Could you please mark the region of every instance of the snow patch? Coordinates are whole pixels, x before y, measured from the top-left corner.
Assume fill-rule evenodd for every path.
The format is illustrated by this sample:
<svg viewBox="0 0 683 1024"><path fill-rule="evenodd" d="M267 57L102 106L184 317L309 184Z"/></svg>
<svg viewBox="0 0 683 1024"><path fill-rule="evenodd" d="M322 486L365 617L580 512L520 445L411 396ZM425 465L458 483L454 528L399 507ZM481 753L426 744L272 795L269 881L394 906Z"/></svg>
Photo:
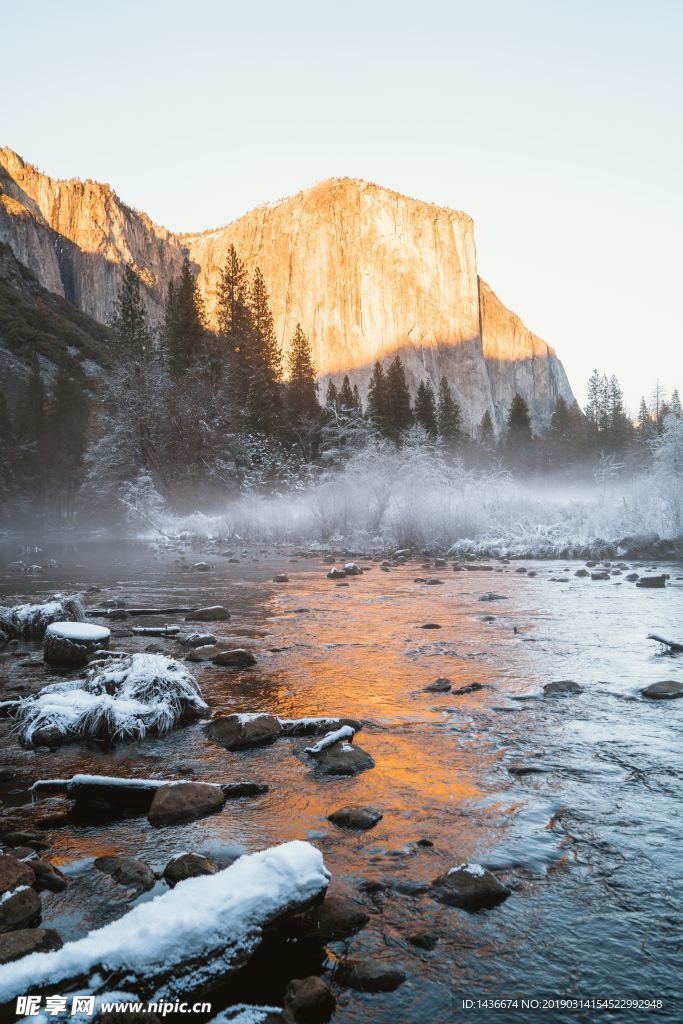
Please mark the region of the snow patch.
<svg viewBox="0 0 683 1024"><path fill-rule="evenodd" d="M312 755L318 754L341 740L351 740L355 734L355 730L351 726L345 725L338 729L328 733L319 740L315 745L305 748L305 752ZM349 744L344 744L343 749L350 749Z"/></svg>

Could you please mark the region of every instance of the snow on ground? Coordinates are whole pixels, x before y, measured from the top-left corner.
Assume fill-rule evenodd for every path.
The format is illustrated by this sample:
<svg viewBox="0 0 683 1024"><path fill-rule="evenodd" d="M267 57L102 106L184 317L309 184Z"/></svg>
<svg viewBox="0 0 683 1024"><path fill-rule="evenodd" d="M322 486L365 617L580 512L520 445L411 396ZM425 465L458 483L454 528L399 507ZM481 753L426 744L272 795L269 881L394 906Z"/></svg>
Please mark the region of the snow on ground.
<svg viewBox="0 0 683 1024"><path fill-rule="evenodd" d="M173 659L162 655L140 653L114 659L87 672L86 679L61 682L45 686L38 694L21 700L13 710L17 731L22 741L30 745L36 733L54 729L66 740L71 737L97 737L118 740L143 737L149 732L164 734L184 719L201 716L207 708L195 679L185 667Z"/></svg>
<svg viewBox="0 0 683 1024"><path fill-rule="evenodd" d="M58 595L51 600L43 603L29 603L12 606L0 606L0 627L12 637L27 640L42 639L48 625L54 622L75 622L82 623L86 621L86 613L79 595Z"/></svg>
<svg viewBox="0 0 683 1024"><path fill-rule="evenodd" d="M8 1004L25 992L55 991L63 981L90 975L100 969L126 987L129 982L151 999L186 997L189 991L199 989L223 978L250 958L260 942L264 925L287 909L300 909L325 892L330 879L319 850L305 841L292 841L242 858L215 875L190 878L151 901L136 906L118 920L50 953L35 953L0 967L0 1004Z"/></svg>

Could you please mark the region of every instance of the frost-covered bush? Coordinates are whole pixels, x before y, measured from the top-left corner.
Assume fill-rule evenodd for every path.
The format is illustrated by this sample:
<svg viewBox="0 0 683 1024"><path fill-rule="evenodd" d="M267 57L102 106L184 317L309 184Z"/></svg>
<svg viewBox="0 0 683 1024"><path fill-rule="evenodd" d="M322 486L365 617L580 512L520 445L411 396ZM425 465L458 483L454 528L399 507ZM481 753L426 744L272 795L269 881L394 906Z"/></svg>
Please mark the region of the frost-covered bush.
<svg viewBox="0 0 683 1024"><path fill-rule="evenodd" d="M22 741L29 745L37 745L43 742L64 742L81 737L122 740L144 737L148 733L165 734L178 724L201 716L207 708L195 679L185 667L173 659L162 655L140 653L120 658L113 658L86 671L85 678L48 685L35 695L21 700L13 712L17 731Z"/></svg>
<svg viewBox="0 0 683 1024"><path fill-rule="evenodd" d="M67 622L85 622L87 617L80 595L65 595L57 594L49 601L42 603L29 603L6 607L0 606L0 628L12 638L30 640L43 639L48 625L56 621Z"/></svg>

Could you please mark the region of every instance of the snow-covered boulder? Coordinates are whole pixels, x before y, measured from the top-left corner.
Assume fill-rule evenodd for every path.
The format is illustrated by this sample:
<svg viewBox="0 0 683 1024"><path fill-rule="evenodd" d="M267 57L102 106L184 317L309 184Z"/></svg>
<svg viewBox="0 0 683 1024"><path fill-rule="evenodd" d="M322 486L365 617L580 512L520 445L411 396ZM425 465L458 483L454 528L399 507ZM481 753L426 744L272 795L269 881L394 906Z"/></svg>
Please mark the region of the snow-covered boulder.
<svg viewBox="0 0 683 1024"><path fill-rule="evenodd" d="M14 1004L17 996L27 992L56 991L97 974L106 977L110 989L129 986L147 1000L186 998L194 991L206 992L225 982L230 975L248 961L261 942L263 930L277 920L311 907L323 897L330 879L319 850L307 842L294 841L241 858L217 874L189 878L152 900L138 905L116 921L50 953L36 953L0 967L0 1004L6 1007Z"/></svg>
<svg viewBox="0 0 683 1024"><path fill-rule="evenodd" d="M49 601L42 603L29 603L12 606L0 606L0 628L12 638L27 640L35 640L44 638L47 627L54 622L85 622L87 617L80 595L65 595L57 594Z"/></svg>
<svg viewBox="0 0 683 1024"><path fill-rule="evenodd" d="M83 679L55 683L44 688L35 695L19 701L12 711L21 740L28 745L55 745L82 737L122 740L143 737L149 733L164 734L177 725L201 716L207 708L195 679L181 663L162 655L141 653L108 660L90 669Z"/></svg>

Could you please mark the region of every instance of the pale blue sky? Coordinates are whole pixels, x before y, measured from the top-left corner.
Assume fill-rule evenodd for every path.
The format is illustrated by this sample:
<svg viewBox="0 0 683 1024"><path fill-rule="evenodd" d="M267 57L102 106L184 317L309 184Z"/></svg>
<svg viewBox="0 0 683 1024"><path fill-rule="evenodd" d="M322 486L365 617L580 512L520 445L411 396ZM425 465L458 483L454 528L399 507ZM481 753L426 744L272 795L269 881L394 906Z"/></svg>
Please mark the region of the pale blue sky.
<svg viewBox="0 0 683 1024"><path fill-rule="evenodd" d="M420 198L465 210L475 218L480 272L527 324L557 348L580 399L592 366L619 375L632 408L658 377L683 389L683 332L680 313L683 235L681 106L683 99L683 3L676 0L422 0L418 2L219 2L215 0L18 2L1 0L0 140L55 177L89 177L109 182L124 200L175 231L217 227L264 201L284 196L326 177L344 175L368 179Z"/></svg>

